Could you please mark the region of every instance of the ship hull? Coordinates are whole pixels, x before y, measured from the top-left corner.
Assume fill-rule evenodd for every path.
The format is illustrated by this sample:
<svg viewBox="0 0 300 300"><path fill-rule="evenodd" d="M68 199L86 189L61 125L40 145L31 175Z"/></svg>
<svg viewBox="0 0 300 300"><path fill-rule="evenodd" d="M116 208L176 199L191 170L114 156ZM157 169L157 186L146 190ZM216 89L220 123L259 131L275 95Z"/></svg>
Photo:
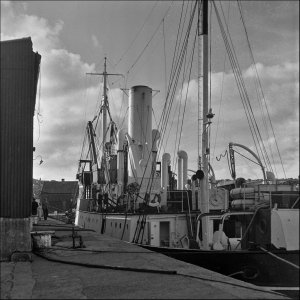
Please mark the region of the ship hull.
<svg viewBox="0 0 300 300"><path fill-rule="evenodd" d="M292 265L299 265L299 250L287 251L283 249L277 250L271 250L279 259L263 251L252 250L218 251L167 247L155 246L140 244L140 246L145 248L191 264L197 265L210 270L241 280L260 286L272 287L277 289L282 287L294 289L296 286L299 290L299 269ZM133 240L134 229L138 219L138 215L131 215L127 216L127 222L122 214L106 214L78 211L78 218L77 225L97 231L125 241L132 242ZM103 223L104 217L106 220L106 225L104 230ZM125 224L128 229L128 234L126 229L123 235ZM168 218L165 215L163 219Z"/></svg>
<svg viewBox="0 0 300 300"><path fill-rule="evenodd" d="M280 258L276 258L268 253L261 251L211 251L188 249L176 249L160 247L155 247L144 245L139 245L149 250L157 252L179 260L199 266L253 284L260 286L269 287L274 290L282 291L291 295L299 294L299 269L289 263L299 266L299 250L290 251L282 250L275 250L271 252Z"/></svg>

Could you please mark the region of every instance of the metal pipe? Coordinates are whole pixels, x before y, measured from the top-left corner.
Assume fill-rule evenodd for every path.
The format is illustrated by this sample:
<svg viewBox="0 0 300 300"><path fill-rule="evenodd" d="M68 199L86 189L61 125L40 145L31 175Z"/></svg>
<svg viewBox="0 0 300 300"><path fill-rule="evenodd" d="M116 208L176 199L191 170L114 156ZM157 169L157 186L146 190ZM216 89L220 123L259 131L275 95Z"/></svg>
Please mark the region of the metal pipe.
<svg viewBox="0 0 300 300"><path fill-rule="evenodd" d="M254 156L256 159L262 170L264 180L265 184L267 181L265 171L265 169L260 159L252 150L245 146L244 145L231 142L230 141L229 146L235 146L240 147L244 149Z"/></svg>

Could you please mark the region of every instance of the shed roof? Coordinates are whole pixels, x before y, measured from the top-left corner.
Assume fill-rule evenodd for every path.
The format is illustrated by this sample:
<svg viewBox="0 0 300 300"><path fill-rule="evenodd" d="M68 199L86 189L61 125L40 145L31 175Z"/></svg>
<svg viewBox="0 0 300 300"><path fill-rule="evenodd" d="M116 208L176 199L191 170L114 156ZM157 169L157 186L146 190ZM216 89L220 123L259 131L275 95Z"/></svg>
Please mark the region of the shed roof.
<svg viewBox="0 0 300 300"><path fill-rule="evenodd" d="M42 194L46 194L44 193L51 194L74 194L77 192L78 188L78 182L76 181L45 181L43 185L42 192Z"/></svg>
<svg viewBox="0 0 300 300"><path fill-rule="evenodd" d="M12 43L16 44L17 43L21 43L25 45L29 43L29 45L32 49L32 44L31 37L25 37L21 38L8 40L5 40L1 41L1 44L6 44L11 43L12 45Z"/></svg>

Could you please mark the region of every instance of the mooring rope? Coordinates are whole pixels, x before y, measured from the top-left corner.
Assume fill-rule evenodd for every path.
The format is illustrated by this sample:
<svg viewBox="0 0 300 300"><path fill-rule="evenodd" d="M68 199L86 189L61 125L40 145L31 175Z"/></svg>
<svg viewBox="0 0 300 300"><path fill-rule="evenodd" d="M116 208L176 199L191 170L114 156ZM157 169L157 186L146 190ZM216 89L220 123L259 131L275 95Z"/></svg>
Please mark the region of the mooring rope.
<svg viewBox="0 0 300 300"><path fill-rule="evenodd" d="M278 259L279 260L280 260L298 269L299 269L299 266L293 263L282 258L267 250L260 246L259 247L260 249L270 255Z"/></svg>

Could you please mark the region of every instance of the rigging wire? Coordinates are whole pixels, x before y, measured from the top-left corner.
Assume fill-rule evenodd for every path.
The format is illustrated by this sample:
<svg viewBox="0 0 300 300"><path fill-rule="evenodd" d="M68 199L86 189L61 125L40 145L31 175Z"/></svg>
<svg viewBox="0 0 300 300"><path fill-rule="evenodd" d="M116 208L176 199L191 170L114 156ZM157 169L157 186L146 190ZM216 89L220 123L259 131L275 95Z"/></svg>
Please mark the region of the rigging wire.
<svg viewBox="0 0 300 300"><path fill-rule="evenodd" d="M184 16L183 18L183 14L185 2L186 1L182 1L182 5L181 9L180 18L177 31L176 40L174 49L173 56L170 73L170 78L172 78L174 74L175 70L175 62L178 61L178 57L179 53L178 48L180 45L180 41L182 40L182 36L185 22L187 13L188 11L188 6L187 4L185 9ZM169 79L168 91L170 89L172 81Z"/></svg>
<svg viewBox="0 0 300 300"><path fill-rule="evenodd" d="M153 115L156 126L158 129L158 124L157 119L155 113L153 109L153 106L152 108L152 115Z"/></svg>
<svg viewBox="0 0 300 300"><path fill-rule="evenodd" d="M123 110L123 105L125 101L125 93L123 89L122 100L122 102L120 111L119 116L119 121L121 118L121 114ZM125 121L125 118L128 112L129 107L127 105L127 108L122 121L120 127L121 128L122 128ZM124 88L127 89L128 75L127 73L124 80Z"/></svg>
<svg viewBox="0 0 300 300"><path fill-rule="evenodd" d="M86 123L87 123L86 120L87 109L88 105L87 106L88 101L87 92L88 88L87 87L87 74L85 77L85 87L83 97L83 101L85 98L85 103L84 108L85 106L84 117L83 123L84 125L82 127L82 132L81 136L83 137L82 139L82 143L78 145L82 145L81 153L79 157L82 159L83 152L85 144L85 140L86 136L85 137Z"/></svg>
<svg viewBox="0 0 300 300"><path fill-rule="evenodd" d="M36 117L38 125L38 137L36 141L37 142L39 141L40 137L40 124L44 121L41 121L39 117L42 116L40 112L40 107L41 91L41 86L42 82L41 73L41 63L40 61L39 72L39 80L38 97L38 105L36 115Z"/></svg>
<svg viewBox="0 0 300 300"><path fill-rule="evenodd" d="M226 33L222 23L221 18L218 12L215 2L213 2L215 9L221 32L225 45L228 54L234 73L238 88L242 101L248 122L249 126L258 155L261 153L262 158L265 164L269 163L268 157L263 143L262 144L262 139L253 111L247 91L245 85L240 67L237 58L233 45L229 31L227 26L227 34ZM220 5L224 17L224 12L221 4ZM259 147L260 151L257 151ZM270 170L271 168L270 164L269 164ZM226 27L227 25L225 21Z"/></svg>
<svg viewBox="0 0 300 300"><path fill-rule="evenodd" d="M240 79L239 75L241 75L237 72L238 68L238 63L235 59L234 55L234 51L231 49L230 44L228 39L219 14L217 8L215 4L215 2L213 2L215 9L217 18L221 32L225 45L226 50L230 61L237 84L238 89L246 115L246 116L252 136L252 137L255 142L255 138L251 123L250 117L247 112L246 105L244 98L244 91L242 88L242 84L239 79ZM255 145L256 147L256 142Z"/></svg>
<svg viewBox="0 0 300 300"><path fill-rule="evenodd" d="M195 49L195 47L197 35L196 33L195 36L193 46L192 53L190 59L190 69L188 79L187 91L186 92L185 100L183 113L181 125L179 138L178 147L178 151L179 149L182 133L183 125L185 112L186 110L186 105L188 97L189 84L190 84L191 73L193 60ZM196 29L197 31L197 28Z"/></svg>
<svg viewBox="0 0 300 300"><path fill-rule="evenodd" d="M155 51L158 47L163 39L163 37L157 34L156 39L153 40L151 49L148 53L147 59L141 59L139 62L139 70L148 67L143 67L152 59L156 59ZM127 74L129 76L131 81L133 81L134 78L140 74L137 72L131 72ZM158 32L162 32L162 30L161 30ZM163 77L163 73L162 71L162 75Z"/></svg>
<svg viewBox="0 0 300 300"><path fill-rule="evenodd" d="M96 130L99 122L101 111L102 113L102 105L103 107L102 101L104 104L104 100L102 95L101 94L100 88L98 92L97 102L95 103L95 107L94 111L96 111L96 113L94 117L93 121L96 120L95 130ZM103 86L103 83L102 84Z"/></svg>
<svg viewBox="0 0 300 300"><path fill-rule="evenodd" d="M126 117L128 113L129 107L127 107L127 108L124 115L123 119L121 123L120 128L122 128L125 121Z"/></svg>
<svg viewBox="0 0 300 300"><path fill-rule="evenodd" d="M181 111L181 106L182 108L181 102L183 97L182 97L184 82L184 73L185 73L184 71L182 76L183 76L182 83L180 91L180 99L177 106L179 106L177 118L176 132L175 139L175 145L173 155L174 159L176 156L176 151L178 151L179 146L178 136L179 130L180 119ZM173 161L173 169L175 169L177 164L175 158ZM185 71L186 65L186 55L184 58L184 69ZM175 113L172 121L173 122L175 115ZM170 125L170 132L172 127ZM176 146L177 144L178 146Z"/></svg>
<svg viewBox="0 0 300 300"><path fill-rule="evenodd" d="M176 55L176 51L179 44L179 39L181 38L182 34L182 28L180 35L179 34L181 26L183 27L182 22L182 17L184 5L184 0L182 3L180 18L179 24L178 26L176 39L174 52L173 54L173 58L171 67L170 76L171 77L172 72L173 74L175 59ZM169 84L166 94L167 92L165 99L165 104L163 110L163 112L161 116L161 120L163 120L164 116L165 115L168 102L168 98L170 83L171 85L171 80L169 80ZM187 9L186 7L186 11L187 13Z"/></svg>
<svg viewBox="0 0 300 300"><path fill-rule="evenodd" d="M163 18L163 46L164 62L164 72L165 88L165 97L166 99L167 87L167 64L166 51L166 47L165 30L165 23Z"/></svg>
<svg viewBox="0 0 300 300"><path fill-rule="evenodd" d="M160 121L160 131L163 139L164 136L166 131L167 125L167 123L169 119L171 109L175 96L176 88L181 70L183 61L186 54L188 42L192 25L192 21L195 13L196 7L196 3L192 10L191 15L190 22L189 22L185 37L184 38L181 49L178 54L174 53L173 58L173 60L176 60L176 56L178 57L177 61L174 62L174 70L173 75L170 75L170 79L169 80L170 82L167 94L167 97L163 111Z"/></svg>
<svg viewBox="0 0 300 300"><path fill-rule="evenodd" d="M251 68L254 74L256 74L256 77L254 77L254 87L256 92L257 98L258 103L261 110L262 124L264 125L265 131L267 135L267 143L270 150L269 133L267 124L266 119L264 116L262 103L260 95L259 96L258 83L257 78L259 78L257 73L255 60L254 59L247 31L243 15L243 13L238 1L237 2L238 6L240 15L245 33L247 44L252 61L251 66ZM273 152L272 149L270 152L274 163L274 161Z"/></svg>
<svg viewBox="0 0 300 300"><path fill-rule="evenodd" d="M222 104L223 98L224 79L225 78L224 73L225 75L226 59L226 52L224 55L223 69L221 85L220 100L219 105L217 122L216 131L214 142L213 151L213 158L215 155L215 151L218 134L219 127L220 121L220 116ZM229 28L229 21L230 3L231 3L229 0L228 4L227 17L227 22Z"/></svg>
<svg viewBox="0 0 300 300"><path fill-rule="evenodd" d="M252 108L251 104L250 99L247 92L244 81L243 80L242 73L240 70L240 76L243 87L245 91L246 99L245 97L246 108L247 106L249 112L250 118L255 134L258 144L258 148L260 149L262 157L265 163L265 165L269 165L270 170L272 170L272 166L269 159L263 140L260 132L259 127L256 121ZM229 34L229 30L227 28L230 41L231 39L231 38ZM222 11L223 15L224 15L223 9ZM233 44L231 40L232 46ZM240 68L238 64L239 70ZM222 4L221 7L222 9Z"/></svg>
<svg viewBox="0 0 300 300"><path fill-rule="evenodd" d="M127 75L131 71L138 62L140 58L141 58L143 54L150 44L152 40L158 31L160 27L163 22L164 19L167 15L173 4L173 0L171 4L169 7L164 15L164 16L158 25L151 37L148 41L145 46L136 59L129 69L128 68Z"/></svg>
<svg viewBox="0 0 300 300"><path fill-rule="evenodd" d="M174 72L170 76L170 81L168 92L168 96L164 111L162 115L161 123L161 127L162 139L166 133L167 126L172 106L174 101L176 89L181 71L182 65L186 66L184 62L185 61L190 33L196 9L196 5L192 8L191 6L190 18L189 25L188 23L185 36L183 40L182 45L180 51L178 47L178 55L174 51L173 60L173 64L172 62ZM184 80L184 74L183 76L183 82ZM183 74L186 72L184 70ZM160 147L159 151L162 149Z"/></svg>
<svg viewBox="0 0 300 300"><path fill-rule="evenodd" d="M125 103L124 98L124 94L125 94L123 90L121 101L121 106L119 110L119 115L117 116L116 117L118 121L119 125L119 126L117 127L122 128L123 124L125 120L126 115L124 115L123 119L122 120L121 122L121 115L123 111L124 101ZM110 120L113 121L111 116L110 114L110 110L109 112ZM113 85L117 82L112 82L111 85ZM107 79L107 82L109 86L109 79ZM125 87L127 84L127 80L125 83ZM122 80L125 80L123 76L120 77L124 79ZM127 110L128 111L128 107L125 113L126 114ZM113 101L114 103L114 99L112 99Z"/></svg>
<svg viewBox="0 0 300 300"><path fill-rule="evenodd" d="M265 165L269 165L269 167L272 171L272 167L269 160L263 141L259 128L254 115L251 104L250 99L247 92L244 80L243 79L242 73L240 69L233 45L229 31L228 27L227 29L228 35L230 41L234 56L236 59L237 65L236 63L238 73L241 85L243 89L244 95L245 97L241 100L244 100L245 106L248 111L249 119L250 119L253 130L257 143L256 143L254 138L254 142L256 146L256 147L260 149L261 156L265 163ZM224 12L221 3L221 8L223 16L224 16ZM258 156L259 154L258 150L257 148ZM225 22L226 26L227 28L227 24Z"/></svg>
<svg viewBox="0 0 300 300"><path fill-rule="evenodd" d="M190 34L192 25L192 21L195 13L196 4L191 12L191 16L190 21L188 25L188 29L184 39L183 45L179 54L177 57L179 57L180 64L178 64L178 60L175 70L179 70L176 74L175 80L178 81L182 64L182 62L185 57L187 49ZM169 99L169 97L167 97L162 115L160 119L160 131L164 136L166 132L166 126L171 106L170 103L172 104L174 99L176 88L173 88L172 93L171 101L168 102L169 106L167 106L167 102ZM144 230L144 225L146 218L146 213L144 212L142 217L141 224L142 225L137 224L136 231L135 230L134 240L138 241L140 237L141 233L143 238ZM150 183L150 180L147 185L146 192L150 189L151 192L153 181L153 179ZM152 168L151 173L152 176L154 171L155 172L154 168ZM174 53L173 60L174 63L174 59L176 57L176 53ZM139 194L136 194L136 200L139 196ZM142 179L143 182L144 178L145 170ZM148 162L151 155L151 152L148 158ZM169 95L169 90L167 95ZM159 151L162 148L160 147ZM173 85L169 85L170 87ZM144 199L145 203L146 199ZM166 120L166 117L163 116L167 116ZM172 65L175 66L174 64Z"/></svg>
<svg viewBox="0 0 300 300"><path fill-rule="evenodd" d="M156 1L147 17L146 18L144 22L135 36L129 45L129 46L124 52L121 56L120 58L114 66L115 67L121 62L124 57L128 52L131 48L139 35L142 31L143 30L146 23L150 17L152 13L158 2L159 1Z"/></svg>
<svg viewBox="0 0 300 300"><path fill-rule="evenodd" d="M241 1L237 1L238 5L244 30L246 35L247 43L249 48L250 54L252 59L257 81L262 95L262 99L265 106L269 122L271 127L275 142L276 146L279 156L284 175L286 179L286 175L281 155L279 149L277 141L273 127L272 122L270 117L268 108L267 103L265 99L263 90L261 82L259 77L258 72L255 61L253 52L251 46L248 34L246 27L245 21L243 13ZM272 149L270 146L272 157L273 157L273 155ZM274 162L274 158L273 158L273 162ZM275 167L275 162L274 165Z"/></svg>
<svg viewBox="0 0 300 300"><path fill-rule="evenodd" d="M110 61L113 59L106 57L108 56L105 56L106 58L107 63L115 70L116 70L115 65L113 62L114 61ZM122 78L121 76L120 78ZM104 59L105 61L105 58Z"/></svg>
<svg viewBox="0 0 300 300"><path fill-rule="evenodd" d="M250 161L260 166L261 165L257 162L256 162L253 160L247 157L239 152L235 150L234 151L234 152L245 158Z"/></svg>
<svg viewBox="0 0 300 300"><path fill-rule="evenodd" d="M186 60L187 56L185 54L184 59L184 65L182 75L182 82L180 92L180 96L179 109L178 113L176 131L175 144L173 157L175 157L175 153L177 149L178 152L180 145L180 140L181 132L180 135L177 133L179 133L179 129L180 119L181 108L182 94L184 86L186 69ZM177 164L177 160L173 160L173 168L175 169ZM171 123L169 134L170 136L171 127L172 129L172 125ZM185 111L186 102L185 100L184 111ZM184 116L184 112L182 122L183 123ZM188 85L190 83L188 79ZM187 93L188 91L188 86L187 87ZM181 131L182 131L182 125L181 127ZM173 117L172 124L174 119ZM178 142L177 140L178 138ZM174 115L175 117L175 114ZM168 139L167 140L168 142ZM176 146L177 145L179 146Z"/></svg>
<svg viewBox="0 0 300 300"><path fill-rule="evenodd" d="M164 107L165 109L166 107L166 102ZM160 121L161 123L161 120L164 118L161 118ZM174 61L173 60L173 62L174 62ZM164 111L165 113L165 110ZM162 115L163 115L163 114L162 113ZM161 148L160 149L161 151Z"/></svg>

